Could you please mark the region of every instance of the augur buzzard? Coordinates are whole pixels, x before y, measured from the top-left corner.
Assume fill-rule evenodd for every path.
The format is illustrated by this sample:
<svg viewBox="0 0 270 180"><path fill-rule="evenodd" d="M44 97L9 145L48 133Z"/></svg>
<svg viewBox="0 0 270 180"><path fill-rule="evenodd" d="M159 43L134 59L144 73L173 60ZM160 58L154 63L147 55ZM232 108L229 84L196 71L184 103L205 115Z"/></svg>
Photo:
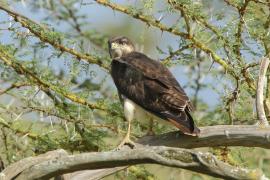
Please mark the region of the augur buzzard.
<svg viewBox="0 0 270 180"><path fill-rule="evenodd" d="M200 131L195 125L192 117L190 114L192 107L190 100L170 71L161 63L150 58L144 54L139 52L136 52L133 43L127 38L122 36L120 37L111 38L108 42L110 55L112 59L111 68L111 74L119 93L120 97L124 102L124 114L129 124L126 137L122 143L131 142L129 138L130 128L130 123L134 116L135 107L138 106L156 116L162 119L170 122L178 128L183 133L188 135L197 136Z"/></svg>

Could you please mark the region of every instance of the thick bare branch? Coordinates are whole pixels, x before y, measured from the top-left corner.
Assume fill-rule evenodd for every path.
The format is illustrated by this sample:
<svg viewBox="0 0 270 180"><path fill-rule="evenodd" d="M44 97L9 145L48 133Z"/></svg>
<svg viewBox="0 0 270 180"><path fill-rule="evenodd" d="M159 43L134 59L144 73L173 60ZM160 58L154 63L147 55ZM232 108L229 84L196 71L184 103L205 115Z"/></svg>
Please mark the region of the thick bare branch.
<svg viewBox="0 0 270 180"><path fill-rule="evenodd" d="M91 180L98 180L105 177L115 173L121 170L128 168L128 166L123 166L123 167L105 168L106 169L89 170L77 171L72 173L66 174L63 175L64 179L65 180L86 180L84 179Z"/></svg>
<svg viewBox="0 0 270 180"><path fill-rule="evenodd" d="M257 85L256 102L257 115L259 120L260 125L269 126L269 124L266 117L264 109L264 100L263 96L264 90L264 85L266 77L266 72L269 65L269 58L263 57L261 61L260 70Z"/></svg>
<svg viewBox="0 0 270 180"><path fill-rule="evenodd" d="M146 145L156 146L161 145L173 147L188 148L208 147L223 146L235 146L256 147L260 147L270 149L270 128L265 128L252 125L220 125L217 126L200 127L201 131L200 135L197 137L193 137L181 134L177 131L164 134L156 136L147 136L139 139L138 143Z"/></svg>
<svg viewBox="0 0 270 180"><path fill-rule="evenodd" d="M177 131L164 134L156 136L146 136L141 138L137 142L145 145L156 146L162 145L171 147L190 148L224 146L237 146L256 147L260 147L270 149L270 128L264 128L256 126L250 125L233 126L231 125L219 125L221 126L216 126L200 127L201 133L198 138L188 136L181 134ZM97 171L86 171L82 173L86 177L92 177L94 174L95 179L99 179L110 174L112 174L120 170L127 168L127 166L121 168L105 169ZM81 173L79 172L71 174L71 178L78 178Z"/></svg>
<svg viewBox="0 0 270 180"><path fill-rule="evenodd" d="M263 128L256 126L249 125L245 126L233 126L226 125L220 126L201 127L201 134L197 137L192 137L181 134L178 132L171 132L166 134L155 136L150 136L144 137L138 140L138 149L134 150L125 150L118 152L89 153L80 155L70 156L64 156L56 161L48 161L40 162L36 165L24 171L19 177L22 179L30 174L34 178L46 178L62 174L89 169L102 169L104 170L86 171L82 174L78 174L88 176L93 174L97 177L102 177L125 168L130 165L145 163L152 163L182 168L191 170L202 173L208 174L217 177L243 179L247 178L247 173L242 177L234 175L228 175L229 168L231 172L238 172L243 171L225 164L217 160L211 154L203 154L195 151L164 147L155 147L159 145L162 145L174 147L189 148L221 146L240 146L270 148L270 128ZM249 172L249 179L254 179L258 178L255 171L251 171L245 170L246 173ZM205 164L202 158L206 156L213 160L214 168L209 161ZM180 159L188 156L196 157L186 165L186 159ZM164 157L166 153L180 156L168 156ZM142 146L139 144L150 145L141 147ZM226 170L221 172L220 169L224 169ZM8 167L3 173L7 172ZM187 153L182 157L183 153ZM171 160L165 159L169 157ZM71 175L76 177L74 173ZM80 161L76 163L77 159Z"/></svg>
<svg viewBox="0 0 270 180"><path fill-rule="evenodd" d="M53 158L49 160L45 160L25 169L16 177L13 178L17 180L26 179L30 180L35 179L47 179L65 173L89 169L98 169L124 166L129 165L143 164L147 163L154 164L158 164L171 167L176 167L210 175L216 177L228 179L260 179L263 175L260 171L254 170L250 170L229 165L219 160L209 153L203 153L198 151L160 146L156 147L145 147L143 146L133 150L127 149L118 151L85 153L74 155L64 155L57 158L58 159ZM1 173L1 177L5 177L8 168Z"/></svg>
<svg viewBox="0 0 270 180"><path fill-rule="evenodd" d="M60 149L60 150L53 151L40 155L36 157L29 157L21 160L17 162L12 164L3 170L0 174L0 180L9 180L16 177L19 174L25 170L36 164L49 160L53 160L52 161L62 156L67 155L67 152L63 150Z"/></svg>
<svg viewBox="0 0 270 180"><path fill-rule="evenodd" d="M268 72L267 76L266 80L267 78L266 85L267 83L266 88L266 93L264 101L264 106L266 114L268 120L270 120L270 75ZM270 69L268 66L268 70L270 73Z"/></svg>

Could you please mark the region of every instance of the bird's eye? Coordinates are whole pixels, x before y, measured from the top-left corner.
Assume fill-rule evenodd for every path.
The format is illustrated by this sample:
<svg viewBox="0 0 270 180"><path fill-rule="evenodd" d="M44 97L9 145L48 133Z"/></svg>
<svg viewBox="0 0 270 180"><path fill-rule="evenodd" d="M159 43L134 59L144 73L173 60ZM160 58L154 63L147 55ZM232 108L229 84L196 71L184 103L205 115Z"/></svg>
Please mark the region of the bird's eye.
<svg viewBox="0 0 270 180"><path fill-rule="evenodd" d="M119 43L122 44L127 44L127 40L126 39L122 39L122 41L121 39Z"/></svg>

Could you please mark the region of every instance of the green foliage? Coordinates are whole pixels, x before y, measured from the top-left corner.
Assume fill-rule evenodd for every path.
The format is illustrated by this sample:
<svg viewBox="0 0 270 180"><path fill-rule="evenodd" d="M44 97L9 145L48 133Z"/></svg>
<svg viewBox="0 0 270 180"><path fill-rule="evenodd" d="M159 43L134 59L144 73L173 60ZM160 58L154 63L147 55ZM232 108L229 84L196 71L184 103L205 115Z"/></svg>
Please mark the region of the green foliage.
<svg viewBox="0 0 270 180"><path fill-rule="evenodd" d="M127 169L127 171L121 172L116 174L116 176L118 179L122 179L139 180L153 180L157 178L152 174L148 172L144 166L132 166Z"/></svg>

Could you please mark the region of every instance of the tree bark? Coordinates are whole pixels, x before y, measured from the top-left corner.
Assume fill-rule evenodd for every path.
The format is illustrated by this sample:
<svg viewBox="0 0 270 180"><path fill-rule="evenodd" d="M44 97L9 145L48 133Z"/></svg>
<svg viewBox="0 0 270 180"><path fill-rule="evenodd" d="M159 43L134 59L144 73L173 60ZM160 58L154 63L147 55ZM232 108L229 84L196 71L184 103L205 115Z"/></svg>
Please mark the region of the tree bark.
<svg viewBox="0 0 270 180"><path fill-rule="evenodd" d="M195 137L182 134L178 131L168 133L159 135L142 137L142 138L138 140L138 143L146 145L155 146L160 146L160 145L164 146L186 148L212 147L221 146L234 146L255 147L259 147L263 148L270 149L270 127L263 127L252 125L219 125L217 126L200 127L201 132L198 137Z"/></svg>
<svg viewBox="0 0 270 180"><path fill-rule="evenodd" d="M226 146L260 147L270 149L270 127L265 128L253 125L241 125L237 126L223 125L215 126L201 127L201 134L197 137L193 137L182 134L178 131L154 136L146 136L138 140L137 149L134 150L126 149L119 151L108 152L88 153L73 155L67 155L66 151L60 150L51 152L35 157L26 158L9 166L0 174L0 178L5 180L14 178L17 179L22 179L29 176L33 179L40 178L47 178L76 171L89 170L83 172L85 176L91 175L94 180L114 173L131 165L147 163L161 164L162 165L182 168L218 177L227 178L242 178L255 179L254 176L248 178L249 175L253 175L260 176L261 174L254 171L244 170L246 173L242 174L242 172L239 168L233 167L218 160L212 155L208 153L203 153L190 150L177 149L180 148L194 148L203 147ZM82 171L76 174L72 173L71 177L82 176ZM206 162L205 157L209 157L215 163ZM228 170L240 172L240 174L230 174ZM191 157L188 162L184 162L184 157ZM179 147L177 148L163 147L164 146ZM88 171L91 169L98 169L100 170Z"/></svg>
<svg viewBox="0 0 270 180"><path fill-rule="evenodd" d="M41 160L39 156L33 159L39 158L36 164L22 169L18 166L20 162L14 164L4 170L1 174L1 180L7 180L6 175L11 174L10 170L17 168L22 171L18 174L18 171L13 177L9 176L9 179L13 178L16 180L21 180L48 179L63 174L80 170L87 170L117 167L140 164L158 164L171 167L176 167L210 175L216 177L227 179L261 179L264 175L259 170L250 170L238 167L234 167L219 160L216 157L209 153L203 153L199 151L159 146L155 146L151 147L147 146L140 146L135 149L127 149L126 146L123 150L107 152L99 152L85 153L73 155L67 155L66 153L62 153L63 155L59 156L59 149L53 158ZM53 156L55 150L49 153Z"/></svg>
<svg viewBox="0 0 270 180"><path fill-rule="evenodd" d="M261 60L259 75L257 84L256 95L256 106L257 114L259 122L259 124L265 126L269 126L269 123L266 117L265 111L264 108L264 99L263 95L264 91L264 86L266 78L266 74L269 63L269 58L263 57Z"/></svg>

